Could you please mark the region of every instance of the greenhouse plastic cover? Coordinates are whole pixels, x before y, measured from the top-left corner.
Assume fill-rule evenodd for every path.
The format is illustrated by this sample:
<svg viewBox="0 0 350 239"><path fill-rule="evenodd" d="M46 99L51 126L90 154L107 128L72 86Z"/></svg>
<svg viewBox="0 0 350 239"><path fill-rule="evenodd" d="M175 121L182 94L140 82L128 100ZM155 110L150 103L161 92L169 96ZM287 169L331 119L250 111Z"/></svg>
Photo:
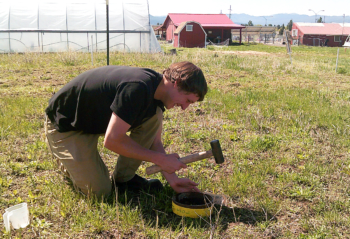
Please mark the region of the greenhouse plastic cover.
<svg viewBox="0 0 350 239"><path fill-rule="evenodd" d="M48 0L13 0L9 1L0 0L0 52L46 52L71 51L105 51L107 48L107 41L106 4L106 0L62 0L58 1ZM109 41L110 51L143 52L160 52L161 49L150 24L149 15L148 4L147 0L109 0Z"/></svg>

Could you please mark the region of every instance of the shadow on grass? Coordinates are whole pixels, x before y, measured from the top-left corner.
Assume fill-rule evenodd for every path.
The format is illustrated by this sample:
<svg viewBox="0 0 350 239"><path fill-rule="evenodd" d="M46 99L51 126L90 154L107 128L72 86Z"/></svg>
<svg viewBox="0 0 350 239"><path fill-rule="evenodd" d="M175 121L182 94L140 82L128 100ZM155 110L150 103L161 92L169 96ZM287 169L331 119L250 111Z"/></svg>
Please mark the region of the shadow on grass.
<svg viewBox="0 0 350 239"><path fill-rule="evenodd" d="M133 209L137 208L141 213L145 224L151 227L156 228L166 227L174 231L179 230L185 227L190 228L190 227L206 229L210 230L214 227L221 231L226 231L230 223L242 223L254 226L267 221L277 221L270 213L266 213L263 211L252 210L248 208L242 208L236 207L232 208L222 205L214 205L211 217L199 218L188 218L179 216L173 213L172 208L172 198L174 195L173 189L167 184L162 192L152 194L144 192L137 194L131 192L127 192L118 195L118 204L127 206ZM116 197L115 192L108 198L102 201L111 205L116 205ZM69 178L65 178L66 182L74 189L73 185ZM94 202L98 204L100 200L95 198ZM105 233L110 233L106 231Z"/></svg>
<svg viewBox="0 0 350 239"><path fill-rule="evenodd" d="M270 213L266 213L263 211L252 210L248 208L242 208L236 207L232 208L222 205L214 205L211 217L199 218L188 218L179 216L173 213L172 208L172 198L175 194L172 188L167 184L166 184L163 191L153 194L142 192L138 194L130 192L126 192L123 194L118 194L118 204L126 206L132 209L137 208L141 213L145 224L154 228L161 228L167 227L173 231L180 230L185 227L190 228L201 228L205 230L210 230L214 227L221 231L227 230L229 225L233 223L242 223L254 226L260 223L277 220ZM116 203L116 197L115 192L108 198L103 200L106 204L115 205ZM74 187L70 179L65 177L66 182L74 189ZM94 202L99 204L100 200L95 198ZM109 233L108 230L102 233Z"/></svg>
<svg viewBox="0 0 350 239"><path fill-rule="evenodd" d="M115 207L117 203L121 215L129 216L121 210L135 210L143 216L141 217L137 216L132 219L134 225L139 224L142 219L142 224L147 225L148 228L156 230L159 228L166 228L175 233L180 232L186 228L190 230L192 228L201 231L216 231L220 233L224 233L234 224L242 223L253 226L258 226L259 223L263 223L267 221L276 221L271 214L267 214L263 211L252 210L249 208L244 208L236 207L232 208L222 205L214 205L211 217L199 218L190 218L178 216L172 212L172 198L175 194L172 188L167 183L163 191L158 193L152 194L146 192L142 192L138 194L127 192L123 194L118 194L117 200L115 192L109 197L102 200L103 202ZM101 231L97 230L94 232L97 237L110 238L136 238L134 230L125 231L121 231L116 228L112 228L108 230L102 229ZM91 202L98 206L101 202L101 199L94 198L90 198ZM74 191L74 186L68 177L64 179L71 187Z"/></svg>
<svg viewBox="0 0 350 239"><path fill-rule="evenodd" d="M209 229L214 226L220 230L225 231L230 223L242 223L252 225L272 220L273 216L271 214L261 211L251 210L247 208L240 208L236 207L233 209L223 205L214 205L211 217L203 218L188 218L179 216L173 213L172 208L172 199L174 192L170 186L166 185L163 192L157 193L153 195L145 192L142 192L137 195L130 193L126 193L122 195L118 195L118 203L124 205L128 205L132 208L138 208L141 212L144 220L147 225L155 228L166 227L171 228L171 230L178 230L183 227L191 227Z"/></svg>
<svg viewBox="0 0 350 239"><path fill-rule="evenodd" d="M231 45L229 46L237 46L246 45L244 43L234 42L233 42L229 44Z"/></svg>

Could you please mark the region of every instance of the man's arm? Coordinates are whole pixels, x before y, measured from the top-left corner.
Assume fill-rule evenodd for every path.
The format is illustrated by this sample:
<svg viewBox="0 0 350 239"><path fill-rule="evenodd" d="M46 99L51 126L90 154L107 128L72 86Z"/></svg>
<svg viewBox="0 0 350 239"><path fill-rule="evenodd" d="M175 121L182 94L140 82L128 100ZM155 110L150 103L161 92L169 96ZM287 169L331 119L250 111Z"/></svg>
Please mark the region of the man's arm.
<svg viewBox="0 0 350 239"><path fill-rule="evenodd" d="M200 192L200 190L196 187L198 184L186 178L178 178L178 176L174 173L168 173L164 171L162 171L162 173L165 178L173 189L178 193L194 191L196 192ZM163 153L165 154L165 152L161 139L162 128L161 127L158 131L154 141L151 147L151 150Z"/></svg>
<svg viewBox="0 0 350 239"><path fill-rule="evenodd" d="M164 150L162 152L150 150L145 148L141 146L130 138L126 133L130 127L130 125L120 118L113 112L105 135L104 146L110 150L115 152L126 157L137 159L139 160L151 162L161 167L164 172L173 173L178 170L187 166L179 161L177 154L165 154Z"/></svg>

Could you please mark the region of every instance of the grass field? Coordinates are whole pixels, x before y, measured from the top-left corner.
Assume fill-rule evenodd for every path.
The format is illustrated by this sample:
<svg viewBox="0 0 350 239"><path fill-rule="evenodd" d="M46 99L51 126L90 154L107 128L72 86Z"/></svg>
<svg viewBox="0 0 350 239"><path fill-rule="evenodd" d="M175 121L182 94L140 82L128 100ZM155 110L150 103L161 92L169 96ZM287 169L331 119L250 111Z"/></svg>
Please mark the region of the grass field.
<svg viewBox="0 0 350 239"><path fill-rule="evenodd" d="M160 73L173 62L189 60L202 68L210 88L205 100L190 107L185 112L178 109L165 111L163 141L168 153L175 152L182 156L210 149L210 140L219 139L227 162L217 166L213 158L194 163L178 173L200 183L199 188L204 191L225 195L228 201L223 205L214 207L212 217L198 219L182 218L172 213L171 198L175 194L167 184L165 192L154 196L144 193L138 198L119 197L100 201L80 195L73 190L71 184L58 169L46 146L43 123L45 109L52 94L80 73L106 64L105 55L100 53L94 55L94 66L89 54L80 53L24 54L0 54L0 212L4 214L4 209L22 202L28 202L31 223L27 228L6 232L2 223L0 229L3 238L350 238L350 52L340 48L337 73L336 68L337 48L293 47L292 64L285 48L256 44L220 48L211 46L206 49L178 49L177 55L165 54L135 54L111 53L110 64L153 68ZM102 139L99 144L101 155L112 173L117 155L103 148ZM142 164L139 174L145 177L145 168L150 164ZM154 176L167 183L158 173Z"/></svg>

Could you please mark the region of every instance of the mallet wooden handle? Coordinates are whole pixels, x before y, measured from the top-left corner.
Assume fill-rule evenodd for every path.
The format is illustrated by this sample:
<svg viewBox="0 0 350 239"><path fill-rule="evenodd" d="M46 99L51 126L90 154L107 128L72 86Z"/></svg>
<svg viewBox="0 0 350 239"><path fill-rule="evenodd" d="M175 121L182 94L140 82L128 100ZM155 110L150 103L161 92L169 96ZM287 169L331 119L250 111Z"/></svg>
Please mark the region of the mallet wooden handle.
<svg viewBox="0 0 350 239"><path fill-rule="evenodd" d="M213 156L212 150L207 151L201 152L195 154L189 155L179 159L182 162L186 164L201 160ZM154 166L147 167L146 170L147 175L149 175L162 171L162 169L157 165L152 165Z"/></svg>

